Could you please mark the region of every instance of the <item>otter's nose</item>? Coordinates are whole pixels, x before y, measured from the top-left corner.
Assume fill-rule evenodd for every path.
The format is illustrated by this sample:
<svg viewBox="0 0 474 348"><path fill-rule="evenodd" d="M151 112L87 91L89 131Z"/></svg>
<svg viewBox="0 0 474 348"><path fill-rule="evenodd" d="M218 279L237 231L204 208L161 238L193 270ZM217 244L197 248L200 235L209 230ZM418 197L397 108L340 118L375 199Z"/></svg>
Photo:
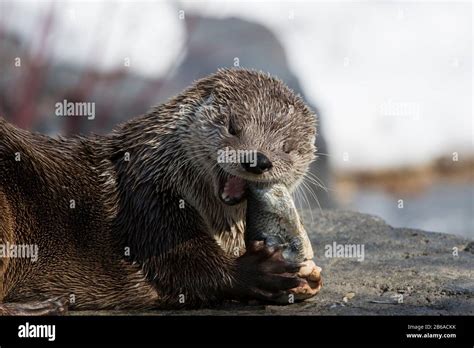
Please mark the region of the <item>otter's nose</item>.
<svg viewBox="0 0 474 348"><path fill-rule="evenodd" d="M259 152L258 151L256 158L256 163L250 163L246 162L241 164L244 169L249 172L256 174L261 174L271 169L273 166L270 160L263 154Z"/></svg>

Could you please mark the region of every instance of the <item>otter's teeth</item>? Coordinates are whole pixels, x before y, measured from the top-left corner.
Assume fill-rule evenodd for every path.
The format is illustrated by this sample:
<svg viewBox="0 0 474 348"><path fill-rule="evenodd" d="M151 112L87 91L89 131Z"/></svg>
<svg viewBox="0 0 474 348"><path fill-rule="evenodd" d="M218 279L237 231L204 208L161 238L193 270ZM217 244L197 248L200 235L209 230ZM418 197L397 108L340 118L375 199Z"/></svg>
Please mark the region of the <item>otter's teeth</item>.
<svg viewBox="0 0 474 348"><path fill-rule="evenodd" d="M223 190L221 194L221 198L224 202L228 204L237 203L241 200L244 194L244 189L242 179L234 177L230 177L224 184Z"/></svg>
<svg viewBox="0 0 474 348"><path fill-rule="evenodd" d="M227 193L223 192L221 196L224 201L229 201L230 199L230 198Z"/></svg>
<svg viewBox="0 0 474 348"><path fill-rule="evenodd" d="M229 187L229 183L227 180L224 186L224 189L222 193L222 198L224 201L228 201L230 200L230 196L228 192Z"/></svg>

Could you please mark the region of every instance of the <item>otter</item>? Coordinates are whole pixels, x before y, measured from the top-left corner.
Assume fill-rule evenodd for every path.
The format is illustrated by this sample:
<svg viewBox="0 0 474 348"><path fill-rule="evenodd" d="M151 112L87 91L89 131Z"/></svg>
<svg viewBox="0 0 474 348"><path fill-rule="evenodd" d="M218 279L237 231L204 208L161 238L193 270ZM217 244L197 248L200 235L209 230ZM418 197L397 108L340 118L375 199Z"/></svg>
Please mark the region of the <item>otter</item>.
<svg viewBox="0 0 474 348"><path fill-rule="evenodd" d="M99 135L53 138L19 129L0 118L0 244L14 246L36 245L38 249L37 261L24 257L0 257L0 314L56 314L71 309L119 309L192 308L218 304L228 300L252 300L271 301L285 294L304 293L307 298L315 295L321 286L308 286L307 276L314 270L313 264L299 264L283 259L281 248L267 246L263 241L253 241L246 246L244 242L246 202L246 183L283 184L292 191L299 184L315 156L316 116L282 81L261 72L242 69L224 69L196 82L182 93L145 114L125 122L107 135ZM217 152L223 148L257 151L256 164L217 162Z"/></svg>

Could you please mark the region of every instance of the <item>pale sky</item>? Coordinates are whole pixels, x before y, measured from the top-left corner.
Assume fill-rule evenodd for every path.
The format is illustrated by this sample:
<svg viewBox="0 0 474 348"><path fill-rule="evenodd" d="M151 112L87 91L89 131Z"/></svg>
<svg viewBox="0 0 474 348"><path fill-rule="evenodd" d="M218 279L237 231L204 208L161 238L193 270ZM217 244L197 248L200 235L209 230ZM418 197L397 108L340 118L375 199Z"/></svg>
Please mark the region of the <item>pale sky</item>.
<svg viewBox="0 0 474 348"><path fill-rule="evenodd" d="M134 72L148 76L161 76L175 61L183 43L185 33L183 21L179 20L177 9L218 17L237 16L264 24L277 34L286 49L291 68L299 78L307 97L321 109L324 134L328 142L333 165L339 168L377 168L424 162L441 155L449 155L456 150L463 156L473 153L472 83L472 5L468 2L373 2L241 1L222 2L188 1L173 5L166 1L90 2L73 2L63 1L54 3L55 18L53 35L48 43L53 59L88 65L105 70L122 66L124 57L130 57ZM0 18L6 26L31 40L33 47L37 43L38 27L49 9L50 2L19 2L7 7L4 1L0 3ZM95 54L99 47L106 53Z"/></svg>

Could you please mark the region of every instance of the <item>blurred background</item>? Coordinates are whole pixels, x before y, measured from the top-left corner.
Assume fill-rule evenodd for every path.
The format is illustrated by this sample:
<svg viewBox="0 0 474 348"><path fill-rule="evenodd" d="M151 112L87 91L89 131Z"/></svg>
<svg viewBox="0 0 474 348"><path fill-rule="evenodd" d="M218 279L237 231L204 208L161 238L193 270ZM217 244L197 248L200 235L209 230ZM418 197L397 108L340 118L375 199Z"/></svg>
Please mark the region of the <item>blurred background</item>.
<svg viewBox="0 0 474 348"><path fill-rule="evenodd" d="M472 69L473 7L471 2L405 2L237 1L0 1L0 116L22 128L54 136L109 132L115 125L141 113L173 96L194 81L223 67L241 67L258 69L276 75L304 97L319 116L318 159L310 170L317 180L306 181L305 198L297 201L298 206L312 208L314 219L321 208L349 209L380 216L394 226L415 228L474 237L474 158L472 100ZM96 117L92 120L82 117L56 117L55 104L62 101L95 103Z"/></svg>

